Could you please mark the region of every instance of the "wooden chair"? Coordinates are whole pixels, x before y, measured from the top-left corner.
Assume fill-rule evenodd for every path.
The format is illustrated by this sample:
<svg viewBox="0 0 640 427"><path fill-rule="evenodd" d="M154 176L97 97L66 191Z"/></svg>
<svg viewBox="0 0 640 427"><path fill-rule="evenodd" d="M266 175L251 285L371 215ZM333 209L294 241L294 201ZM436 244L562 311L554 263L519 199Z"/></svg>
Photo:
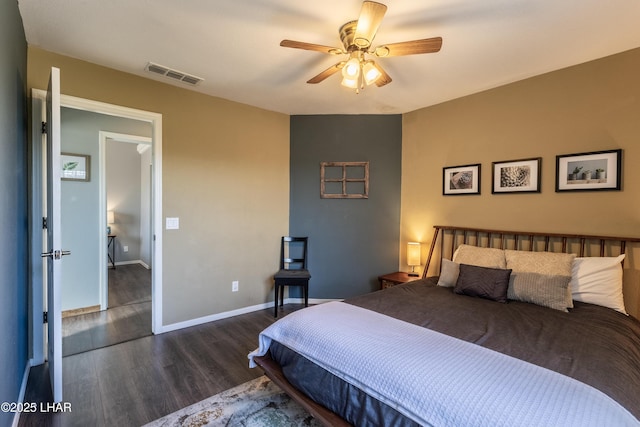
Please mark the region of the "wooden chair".
<svg viewBox="0 0 640 427"><path fill-rule="evenodd" d="M298 286L302 287L306 308L308 305L308 284L311 276L307 268L308 237L297 237L283 236L281 242L280 265L280 269L274 276L275 287L274 312L274 317L278 316L278 296L280 296L280 306L283 306L284 296L284 286Z"/></svg>

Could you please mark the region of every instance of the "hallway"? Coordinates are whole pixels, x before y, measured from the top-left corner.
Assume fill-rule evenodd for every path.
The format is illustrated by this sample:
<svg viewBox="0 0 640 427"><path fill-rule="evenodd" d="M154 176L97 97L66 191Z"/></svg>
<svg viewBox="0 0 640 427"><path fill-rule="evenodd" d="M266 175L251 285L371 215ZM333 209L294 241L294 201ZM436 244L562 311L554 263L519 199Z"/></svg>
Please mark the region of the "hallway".
<svg viewBox="0 0 640 427"><path fill-rule="evenodd" d="M138 264L118 265L116 269L109 269L108 273L109 287L109 306L108 310L64 318L62 322L63 346L63 357L151 335L151 271Z"/></svg>

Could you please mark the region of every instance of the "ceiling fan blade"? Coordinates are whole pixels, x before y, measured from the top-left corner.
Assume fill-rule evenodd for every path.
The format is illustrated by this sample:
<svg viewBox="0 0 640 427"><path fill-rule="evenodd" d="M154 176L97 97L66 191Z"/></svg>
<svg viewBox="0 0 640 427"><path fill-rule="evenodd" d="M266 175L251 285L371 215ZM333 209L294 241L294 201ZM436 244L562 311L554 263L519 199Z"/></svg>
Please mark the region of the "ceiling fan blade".
<svg viewBox="0 0 640 427"><path fill-rule="evenodd" d="M372 1L364 1L361 10L358 20L353 41L355 45L361 48L368 48L371 44L376 34L378 28L387 10L387 6L383 4Z"/></svg>
<svg viewBox="0 0 640 427"><path fill-rule="evenodd" d="M343 54L345 53L342 49L333 47L309 43L290 40L281 40L280 46L284 47L315 51L331 54Z"/></svg>
<svg viewBox="0 0 640 427"><path fill-rule="evenodd" d="M323 81L343 68L345 61L340 62L335 64L307 81L307 83L311 84L315 84L319 83Z"/></svg>
<svg viewBox="0 0 640 427"><path fill-rule="evenodd" d="M379 57L401 56L408 55L430 53L434 53L440 51L442 44L442 37L435 37L432 38L410 41L388 44L377 47L373 53Z"/></svg>
<svg viewBox="0 0 640 427"><path fill-rule="evenodd" d="M386 72L379 64L376 64L376 67L381 74L381 75L375 82L376 86L381 87L387 84L392 82L392 79Z"/></svg>

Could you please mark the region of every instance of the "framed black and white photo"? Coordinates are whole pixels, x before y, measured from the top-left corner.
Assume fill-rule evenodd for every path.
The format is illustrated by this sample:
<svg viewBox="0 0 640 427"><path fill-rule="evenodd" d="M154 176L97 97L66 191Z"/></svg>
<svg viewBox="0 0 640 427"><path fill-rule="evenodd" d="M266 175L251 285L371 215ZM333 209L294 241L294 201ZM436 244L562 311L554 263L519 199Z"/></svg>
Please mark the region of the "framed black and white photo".
<svg viewBox="0 0 640 427"><path fill-rule="evenodd" d="M73 181L90 181L90 156L86 155L67 153L61 153L61 174L62 180Z"/></svg>
<svg viewBox="0 0 640 427"><path fill-rule="evenodd" d="M556 192L568 191L621 190L621 175L622 149L615 150L561 155L556 156Z"/></svg>
<svg viewBox="0 0 640 427"><path fill-rule="evenodd" d="M492 194L505 193L540 192L541 172L541 157L534 158L495 162L492 163Z"/></svg>
<svg viewBox="0 0 640 427"><path fill-rule="evenodd" d="M470 165L447 167L443 167L443 195L459 195L480 194L480 174L481 164L472 164Z"/></svg>

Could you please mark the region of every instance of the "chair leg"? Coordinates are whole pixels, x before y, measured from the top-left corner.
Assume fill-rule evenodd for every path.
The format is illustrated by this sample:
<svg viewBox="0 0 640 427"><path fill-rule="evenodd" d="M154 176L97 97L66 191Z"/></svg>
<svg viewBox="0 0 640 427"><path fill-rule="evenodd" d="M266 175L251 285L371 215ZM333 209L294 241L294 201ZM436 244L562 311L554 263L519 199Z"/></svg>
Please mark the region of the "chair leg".
<svg viewBox="0 0 640 427"><path fill-rule="evenodd" d="M305 284L303 287L304 295L305 307L308 307L308 284Z"/></svg>
<svg viewBox="0 0 640 427"><path fill-rule="evenodd" d="M278 312L278 293L279 287L277 283L274 288L275 293L274 304L274 317L277 318Z"/></svg>
<svg viewBox="0 0 640 427"><path fill-rule="evenodd" d="M280 307L283 307L284 297L284 286L286 286L287 285L283 285L280 294Z"/></svg>

